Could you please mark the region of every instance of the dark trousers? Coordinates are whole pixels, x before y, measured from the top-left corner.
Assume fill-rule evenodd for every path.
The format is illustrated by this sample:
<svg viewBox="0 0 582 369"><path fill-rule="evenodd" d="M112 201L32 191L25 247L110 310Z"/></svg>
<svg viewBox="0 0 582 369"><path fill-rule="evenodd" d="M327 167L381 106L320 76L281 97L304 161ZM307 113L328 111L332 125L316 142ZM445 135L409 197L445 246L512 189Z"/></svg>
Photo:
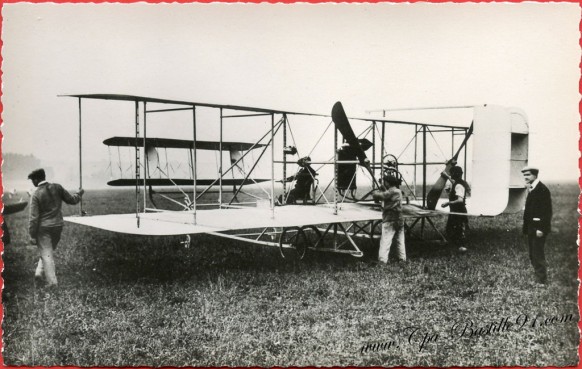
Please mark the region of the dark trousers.
<svg viewBox="0 0 582 369"><path fill-rule="evenodd" d="M2 236L2 242L5 246L6 245L11 243L10 233L9 232L8 226L5 219L4 220L2 224L3 235Z"/></svg>
<svg viewBox="0 0 582 369"><path fill-rule="evenodd" d="M449 215L446 226L446 233L447 237L452 244L458 247L464 247L466 244L466 229L468 222L467 217L460 215Z"/></svg>
<svg viewBox="0 0 582 369"><path fill-rule="evenodd" d="M545 247L546 235L539 237L536 236L536 229L532 227L529 227L527 235L528 239L529 252L530 260L534 269L535 275L538 282L543 283L547 283L547 263L545 257Z"/></svg>

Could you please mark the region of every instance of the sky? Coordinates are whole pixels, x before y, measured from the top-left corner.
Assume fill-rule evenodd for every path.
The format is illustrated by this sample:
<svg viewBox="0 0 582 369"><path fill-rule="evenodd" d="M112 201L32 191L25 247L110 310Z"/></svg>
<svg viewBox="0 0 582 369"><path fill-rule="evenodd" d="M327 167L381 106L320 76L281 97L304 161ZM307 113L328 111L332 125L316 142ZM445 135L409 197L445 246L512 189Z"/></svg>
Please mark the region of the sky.
<svg viewBox="0 0 582 369"><path fill-rule="evenodd" d="M350 116L365 116L368 110L388 108L493 104L524 109L530 121L530 163L540 167L540 177L549 180L577 180L580 59L579 35L580 7L576 3L401 4L290 4L41 4L19 3L2 5L2 105L2 152L33 154L45 161L66 163L78 161L78 100L58 95L100 93L125 94L210 103L240 105L314 113L328 114L335 101L342 101ZM132 133L132 125L119 125L119 116L131 119L131 113L119 103L89 102L85 108L92 117L84 121L84 158L88 160L107 159L101 140L110 136ZM308 129L296 133L298 141L313 134ZM235 138L245 130L235 126L228 133Z"/></svg>

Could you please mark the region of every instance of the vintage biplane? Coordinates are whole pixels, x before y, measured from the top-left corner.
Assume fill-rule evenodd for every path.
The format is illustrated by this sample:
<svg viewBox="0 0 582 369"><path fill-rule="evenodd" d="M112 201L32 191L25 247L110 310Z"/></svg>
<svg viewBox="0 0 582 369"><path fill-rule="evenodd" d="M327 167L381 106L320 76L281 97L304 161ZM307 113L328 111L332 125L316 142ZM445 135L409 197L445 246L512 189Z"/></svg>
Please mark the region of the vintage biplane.
<svg viewBox="0 0 582 369"><path fill-rule="evenodd" d="M394 173L404 181L401 188L406 196L404 208L409 235L418 225L424 233L425 223L434 227L431 217L450 214L437 206L446 183L446 174L454 163L463 166L473 189L468 207L470 215L489 216L521 210L526 193L519 170L527 164L528 124L526 115L518 109L487 105L441 108L450 110L463 109L470 113L465 122L450 124L420 120L403 120L390 118L391 110L381 110L382 116L348 118L341 103L334 104L331 114L315 114L241 106L213 104L114 94L65 95L78 99L80 169L82 164L83 103L89 100L110 100L119 103L131 103L133 136L115 137L103 141L107 145L132 147L133 176L111 180L110 185L132 186L135 190L135 212L124 214L86 215L81 204L81 215L65 218L71 222L115 232L139 235L192 235L204 233L235 240L280 248L281 255L302 258L307 250L343 253L359 257L364 255L355 238L376 239L381 218L379 206L371 201L371 193L379 187L378 178L387 173ZM190 127L187 138L148 137L150 126L164 121L152 122L151 115L180 111ZM160 148L187 150L189 175L175 176L160 159ZM155 205L152 194L156 194L160 186L169 186L181 197L179 209L165 209ZM213 150L219 159L217 169L211 178L200 169L199 150ZM220 133L217 141L200 141L198 132L212 126ZM440 140L451 146L449 155L433 145ZM224 140L225 126L237 141ZM435 149L445 155L438 160L431 159ZM269 168L255 178L258 166ZM429 111L437 108L416 108L409 111ZM223 190L224 186L234 186L230 194ZM299 139L310 141L308 148ZM239 177L232 177L236 169Z"/></svg>

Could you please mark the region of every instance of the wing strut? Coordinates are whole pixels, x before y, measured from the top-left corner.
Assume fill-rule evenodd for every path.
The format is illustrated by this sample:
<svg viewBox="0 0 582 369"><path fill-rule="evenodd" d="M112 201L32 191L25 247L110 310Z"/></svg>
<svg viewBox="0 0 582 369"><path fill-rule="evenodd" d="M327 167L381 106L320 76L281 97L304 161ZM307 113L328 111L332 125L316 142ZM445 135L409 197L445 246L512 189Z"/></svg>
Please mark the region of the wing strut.
<svg viewBox="0 0 582 369"><path fill-rule="evenodd" d="M81 190L82 186L82 117L81 98L78 99L79 122L79 187ZM83 199L81 195L80 204L80 214L82 217L85 213L83 210Z"/></svg>

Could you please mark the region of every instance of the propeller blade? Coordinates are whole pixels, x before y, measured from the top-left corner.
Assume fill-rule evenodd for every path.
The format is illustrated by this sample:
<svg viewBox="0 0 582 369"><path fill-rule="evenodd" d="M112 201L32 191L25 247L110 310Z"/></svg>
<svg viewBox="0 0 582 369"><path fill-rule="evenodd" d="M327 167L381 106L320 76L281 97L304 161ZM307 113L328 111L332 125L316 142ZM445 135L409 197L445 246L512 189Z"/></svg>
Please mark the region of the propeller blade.
<svg viewBox="0 0 582 369"><path fill-rule="evenodd" d="M443 171L427 195L427 208L430 210L435 210L437 202L441 195L450 174L450 171L453 166L456 165L458 156L472 134L473 130L473 122L467 132L465 137L454 156L447 162Z"/></svg>
<svg viewBox="0 0 582 369"><path fill-rule="evenodd" d="M361 165L367 169L371 176L376 187L380 189L380 186L375 178L368 159L363 149L362 148L358 139L354 133L341 103L342 102L337 101L332 108L332 120L334 121L335 125L351 148L353 149Z"/></svg>
<svg viewBox="0 0 582 369"><path fill-rule="evenodd" d="M361 165L365 165L367 157L358 140L351 126L341 103L342 102L337 101L334 105L332 109L332 119L345 140L349 145L355 152L357 157L359 160Z"/></svg>

